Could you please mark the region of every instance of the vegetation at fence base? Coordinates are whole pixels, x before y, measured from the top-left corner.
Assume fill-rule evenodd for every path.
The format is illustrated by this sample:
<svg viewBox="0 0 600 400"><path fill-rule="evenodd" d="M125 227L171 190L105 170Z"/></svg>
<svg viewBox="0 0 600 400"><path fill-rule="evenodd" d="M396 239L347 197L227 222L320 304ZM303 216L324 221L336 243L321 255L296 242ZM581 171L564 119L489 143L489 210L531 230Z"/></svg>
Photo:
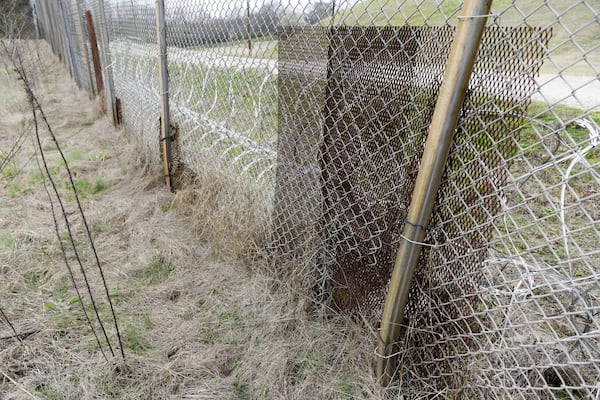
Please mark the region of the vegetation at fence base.
<svg viewBox="0 0 600 400"><path fill-rule="evenodd" d="M204 169L193 175L175 197L172 207L180 213L186 216L190 222L189 228L202 238L208 241L221 256L226 259L247 259L255 254L257 250L265 246L268 235L268 209L267 198L268 194L263 191L258 191L248 176L235 176L227 165L220 167L221 163L214 155L204 154Z"/></svg>
<svg viewBox="0 0 600 400"><path fill-rule="evenodd" d="M0 375L0 397L23 396L22 388L39 397L60 399L93 396L104 398L151 398L188 397L273 399L284 398L343 399L351 393L371 398L383 398L382 392L364 367L372 355L371 339L363 336L360 325L342 318L319 319L306 316L303 295L288 285L302 269L285 271L285 280L275 281L269 265L260 260L241 257L255 254L255 246L265 241L263 206L231 213L251 193L218 169L200 177L203 191L196 193L201 201L189 202L183 189L175 198L163 188L157 169L148 169L131 141L114 131L104 119L97 121L84 93L77 94L65 71L50 63L37 88L46 92L48 116L64 129L59 133L77 178L91 191L98 179L106 183L104 189L82 201L90 216L98 249L104 260L112 296L121 319L127 364L104 362L89 328L61 260L59 241L53 235L49 210L38 201L46 194L35 162L28 162L32 150L29 140L13 160L19 169L26 165L16 178L30 186L14 197L0 190L0 256L0 291L4 294L2 306L20 333L29 327L37 333L28 336L24 345L13 339L0 339L0 370L20 385L16 386ZM20 97L11 95L0 102L10 102L12 113L29 113L13 104ZM13 142L12 133L0 129L2 148ZM59 176L64 166L54 158L50 167ZM41 58L47 63L54 60L43 44ZM266 199L258 197L252 205L264 205ZM103 305L98 310L103 318L109 310ZM96 276L91 283L95 290L99 283ZM3 322L0 327L2 337L6 332ZM10 177L1 177L0 186ZM109 157L98 157L100 150ZM243 231L243 225L255 230ZM1 108L0 118L7 116Z"/></svg>

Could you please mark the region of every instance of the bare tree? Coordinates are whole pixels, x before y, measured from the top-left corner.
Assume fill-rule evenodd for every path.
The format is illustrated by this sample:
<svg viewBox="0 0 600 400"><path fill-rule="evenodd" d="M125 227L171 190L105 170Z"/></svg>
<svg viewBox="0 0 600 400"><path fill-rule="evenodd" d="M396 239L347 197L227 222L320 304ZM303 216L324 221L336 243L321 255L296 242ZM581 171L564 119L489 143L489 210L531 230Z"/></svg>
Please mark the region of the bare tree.
<svg viewBox="0 0 600 400"><path fill-rule="evenodd" d="M281 14L281 4L276 1L271 1L262 5L257 12L253 13L250 18L251 31L253 37L259 37L275 33L278 25Z"/></svg>
<svg viewBox="0 0 600 400"><path fill-rule="evenodd" d="M31 7L28 0L0 0L0 38L26 38L31 37L34 31L34 27Z"/></svg>
<svg viewBox="0 0 600 400"><path fill-rule="evenodd" d="M318 1L312 4L312 8L309 12L307 16L307 22L310 24L314 24L324 19L332 16L333 10L333 3L324 1Z"/></svg>

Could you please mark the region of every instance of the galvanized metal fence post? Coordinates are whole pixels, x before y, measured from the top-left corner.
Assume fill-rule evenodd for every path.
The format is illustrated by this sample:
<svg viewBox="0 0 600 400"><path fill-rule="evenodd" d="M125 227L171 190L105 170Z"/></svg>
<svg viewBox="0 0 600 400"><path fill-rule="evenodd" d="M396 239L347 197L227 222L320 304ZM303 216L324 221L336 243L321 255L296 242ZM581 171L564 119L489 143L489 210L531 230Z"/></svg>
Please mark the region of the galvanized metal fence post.
<svg viewBox="0 0 600 400"><path fill-rule="evenodd" d="M60 0L60 6L62 13L64 24L67 42L67 51L70 58L70 66L75 80L78 87L81 88L82 85L79 73L78 66L74 49L73 39L70 24L64 2L64 0Z"/></svg>
<svg viewBox="0 0 600 400"><path fill-rule="evenodd" d="M88 49L84 37L85 28L84 21L84 17L81 5L81 0L76 0L77 13L78 21L80 26L80 30L82 35L82 46L84 54L87 75L88 79L89 93L89 98L93 99L95 94L94 89L91 72L91 67L90 65Z"/></svg>
<svg viewBox="0 0 600 400"><path fill-rule="evenodd" d="M58 10L59 6L57 2L45 3L49 6L50 19L48 28L52 33L54 49L58 55L60 60L67 65L69 69L69 72L72 76L72 72L70 64L66 59L65 61L66 56L67 48L64 42L64 36L66 36L61 33L64 32L64 20L61 14ZM57 29L52 29L49 27L57 27Z"/></svg>
<svg viewBox="0 0 600 400"><path fill-rule="evenodd" d="M377 372L383 385L387 385L393 377L396 367L394 356L395 350L395 343L400 335L404 313L417 264L440 184L443 173L456 128L460 111L463 103L483 32L491 6L492 0L466 0L461 13L443 79L432 120L403 231L387 295L385 301L381 322L377 366Z"/></svg>
<svg viewBox="0 0 600 400"><path fill-rule="evenodd" d="M251 18L250 4L250 0L247 0L246 9L246 29L248 38L247 39L249 55L251 56L252 54L252 39L251 22L250 18Z"/></svg>
<svg viewBox="0 0 600 400"><path fill-rule="evenodd" d="M107 25L107 20L104 5L104 0L98 0L98 10L97 23L99 24L100 42L100 55L104 66L106 90L105 96L107 96L110 102L113 124L117 126L118 122L115 91L114 92L113 70L111 60L109 47L110 41Z"/></svg>
<svg viewBox="0 0 600 400"><path fill-rule="evenodd" d="M38 3L34 1L31 5L32 7L32 12L33 24L35 29L36 35L35 37L38 41L40 38L40 23L38 17L37 4Z"/></svg>
<svg viewBox="0 0 600 400"><path fill-rule="evenodd" d="M161 145L165 182L170 190L174 192L174 185L172 171L170 170L171 162L171 148L170 125L169 102L168 78L167 54L165 12L164 0L156 0L156 18L157 38L159 46L160 72L161 134L160 141Z"/></svg>

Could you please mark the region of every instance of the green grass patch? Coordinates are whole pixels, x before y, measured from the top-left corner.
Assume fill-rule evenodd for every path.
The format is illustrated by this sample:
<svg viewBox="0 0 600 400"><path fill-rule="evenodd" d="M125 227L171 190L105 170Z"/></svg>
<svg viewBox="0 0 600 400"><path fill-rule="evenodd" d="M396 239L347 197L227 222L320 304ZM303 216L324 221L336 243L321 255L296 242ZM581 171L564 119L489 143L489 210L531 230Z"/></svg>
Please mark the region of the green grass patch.
<svg viewBox="0 0 600 400"><path fill-rule="evenodd" d="M2 177L6 179L11 179L16 177L19 173L19 169L14 162L10 162L7 164L5 164L3 169L2 170Z"/></svg>
<svg viewBox="0 0 600 400"><path fill-rule="evenodd" d="M345 398L354 398L353 391L354 393L353 387L350 383L343 381L339 381L334 383L334 390Z"/></svg>
<svg viewBox="0 0 600 400"><path fill-rule="evenodd" d="M26 190L19 182L14 181L9 185L8 190L8 192L10 197L15 197Z"/></svg>
<svg viewBox="0 0 600 400"><path fill-rule="evenodd" d="M95 219L91 221L91 229L92 233L101 233L105 231L106 229L106 227L103 221L98 219Z"/></svg>
<svg viewBox="0 0 600 400"><path fill-rule="evenodd" d="M565 69L567 74L595 76L596 72L590 65L600 65L600 52L596 51L598 31L596 22L597 16L592 9L584 4L573 4L569 2L551 1L547 4L534 0L521 0L516 7L511 0L497 0L492 3L491 12L498 17L494 18L503 26L518 26L547 27L551 25L553 29L553 35L548 47L553 63L545 63L541 71L545 73L556 73L558 69ZM392 2L384 0L376 0L367 2L359 2L355 5L335 15L335 25L385 26L422 25L438 26L448 23L456 25L461 4L460 0L449 0L442 2ZM330 17L317 23L326 26L330 25Z"/></svg>
<svg viewBox="0 0 600 400"><path fill-rule="evenodd" d="M144 335L143 330L139 327L135 325L126 326L123 332L123 338L124 346L131 351L136 354L142 354L151 348L150 343Z"/></svg>
<svg viewBox="0 0 600 400"><path fill-rule="evenodd" d="M44 270L35 270L31 269L33 270L28 270L23 273L23 278L26 285L28 289L33 290L37 290L40 286L46 282L48 271Z"/></svg>
<svg viewBox="0 0 600 400"><path fill-rule="evenodd" d="M236 379L232 384L236 397L237 400L250 400L252 396L248 392L248 390L246 382L241 379Z"/></svg>
<svg viewBox="0 0 600 400"><path fill-rule="evenodd" d="M154 324L149 313L143 313L141 316L141 321L144 328L144 329L148 330L152 328L153 328Z"/></svg>
<svg viewBox="0 0 600 400"><path fill-rule="evenodd" d="M106 186L105 182L101 179L96 179L93 186L92 190L92 194L96 194L101 192L102 191L106 188Z"/></svg>
<svg viewBox="0 0 600 400"><path fill-rule="evenodd" d="M56 330L60 335L64 335L74 328L87 324L87 321L80 306L76 297L68 299L49 299L43 302L43 308L48 314L48 320L50 327Z"/></svg>
<svg viewBox="0 0 600 400"><path fill-rule="evenodd" d="M210 120L222 122L226 128L243 134L250 139L259 140L271 139L275 137L277 126L278 100L277 77L268 75L258 70L247 70L241 71L224 68L218 68L175 62L169 66L172 85L174 92L182 93L186 101L191 94L190 107L193 111L205 116Z"/></svg>
<svg viewBox="0 0 600 400"><path fill-rule="evenodd" d="M68 398L67 396L60 391L51 387L48 387L44 384L42 384L35 387L35 390L44 396L44 399L49 400L67 400Z"/></svg>
<svg viewBox="0 0 600 400"><path fill-rule="evenodd" d="M236 56L254 58L258 58L277 59L278 54L277 37L276 35L268 35L260 37L255 37L251 39L251 49L248 48L248 39L239 40L222 43L211 44L195 46L190 49L214 52L214 53L226 56Z"/></svg>
<svg viewBox="0 0 600 400"><path fill-rule="evenodd" d="M174 269L173 264L166 259L163 255L155 255L152 259L139 275L143 282L147 284L152 285L157 284L166 280Z"/></svg>
<svg viewBox="0 0 600 400"><path fill-rule="evenodd" d="M74 150L70 152L69 152L66 158L67 158L68 162L79 161L83 159L84 158L83 153L79 150Z"/></svg>
<svg viewBox="0 0 600 400"><path fill-rule="evenodd" d="M550 109L547 104L540 102L533 102L528 109L528 115L519 133L518 138L520 150L528 157L537 157L543 159L547 159L552 155L548 152L554 149L556 154L561 154L590 145L590 131L576 122L580 119L588 120L600 125L600 112L583 113L582 109L561 105L555 105ZM600 172L600 149L593 149L587 153L585 157L591 164L596 166L596 170Z"/></svg>
<svg viewBox="0 0 600 400"><path fill-rule="evenodd" d="M111 158L113 158L108 154L107 154L101 150L90 155L88 159L91 161L105 161Z"/></svg>
<svg viewBox="0 0 600 400"><path fill-rule="evenodd" d="M80 200L84 200L105 190L106 186L105 182L99 178L94 181L90 181L89 179L85 178L76 178L73 182L75 189ZM67 201L75 201L75 195L71 189L71 187L69 180L62 182L58 186L65 189L67 191L66 196Z"/></svg>
<svg viewBox="0 0 600 400"><path fill-rule="evenodd" d="M13 235L11 233L4 231L3 230L0 234L0 249L10 249L13 247L14 241Z"/></svg>
<svg viewBox="0 0 600 400"><path fill-rule="evenodd" d="M164 214L165 213L169 212L172 208L173 207L173 203L169 202L167 203L163 203L161 206L161 210Z"/></svg>

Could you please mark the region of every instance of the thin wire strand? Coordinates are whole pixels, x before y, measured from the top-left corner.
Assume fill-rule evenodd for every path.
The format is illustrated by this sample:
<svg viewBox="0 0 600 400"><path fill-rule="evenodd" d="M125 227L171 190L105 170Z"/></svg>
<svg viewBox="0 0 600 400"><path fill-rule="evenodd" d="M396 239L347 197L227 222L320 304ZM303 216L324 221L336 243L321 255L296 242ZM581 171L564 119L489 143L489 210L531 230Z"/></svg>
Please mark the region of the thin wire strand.
<svg viewBox="0 0 600 400"><path fill-rule="evenodd" d="M60 207L77 263L78 263L89 295L91 303L107 344L112 355L114 356L114 352L109 338L103 322L98 310L89 281L78 252L75 243L69 220L64 205L53 178L49 170L41 142L39 131L39 126L37 113L39 113L63 161L69 177L71 188L75 194L79 211L85 223L90 241L89 230L77 193L68 163L53 131L38 100L30 86L26 70L18 48L14 48L13 57L10 58L15 70L23 82L23 87L27 95L30 104L32 108L32 115L34 120L35 136L47 177L50 182ZM111 305L111 311L112 311L121 350L121 354L124 359L124 355L120 335L112 307L112 303L109 295L108 299ZM98 259L92 242L92 246L97 261ZM105 280L103 278L103 282L108 293ZM6 51L6 45L4 42L3 45ZM94 326L90 323L92 330Z"/></svg>
<svg viewBox="0 0 600 400"><path fill-rule="evenodd" d="M424 242L420 242L412 240L406 237L406 236L402 234L398 235L404 240L405 240L410 243L418 245L433 248L435 248L440 247L436 244L428 243Z"/></svg>
<svg viewBox="0 0 600 400"><path fill-rule="evenodd" d="M38 109L46 125L59 153L67 172L71 188L74 194L79 213L82 219L90 246L100 275L115 327L121 355L124 360L125 356L120 332L113 303L109 291L106 279L102 268L99 259L87 220L83 211L77 189L74 182L72 173L69 167L65 156L57 141L53 131L38 101L34 97ZM105 328L94 301L93 302L94 309L103 332L106 338L112 355L115 356L106 332ZM69 232L76 256L79 262L79 258L69 227ZM89 284L87 280L87 276L83 276L89 289ZM90 287L90 296L92 296Z"/></svg>
<svg viewBox="0 0 600 400"><path fill-rule="evenodd" d="M90 327L101 352L105 360L108 361L108 359L103 346L86 309L85 303L75 279L74 273L67 257L65 247L60 235L60 231L54 203L46 182L47 178L46 176L49 172L46 167L46 175L43 171L38 158L36 158L37 165L44 178L43 185L49 201L52 215L55 233L58 241L62 256L66 266L73 286L76 292L76 295L87 322ZM36 146L36 155L37 153L38 148Z"/></svg>
<svg viewBox="0 0 600 400"><path fill-rule="evenodd" d="M0 308L0 313L5 321L13 332L14 336L18 341L18 342L22 343L22 340L10 320L6 315L1 307Z"/></svg>
<svg viewBox="0 0 600 400"><path fill-rule="evenodd" d="M491 14L476 15L470 16L457 16L457 19L474 19L481 18L496 17L497 15L493 13L489 13Z"/></svg>

